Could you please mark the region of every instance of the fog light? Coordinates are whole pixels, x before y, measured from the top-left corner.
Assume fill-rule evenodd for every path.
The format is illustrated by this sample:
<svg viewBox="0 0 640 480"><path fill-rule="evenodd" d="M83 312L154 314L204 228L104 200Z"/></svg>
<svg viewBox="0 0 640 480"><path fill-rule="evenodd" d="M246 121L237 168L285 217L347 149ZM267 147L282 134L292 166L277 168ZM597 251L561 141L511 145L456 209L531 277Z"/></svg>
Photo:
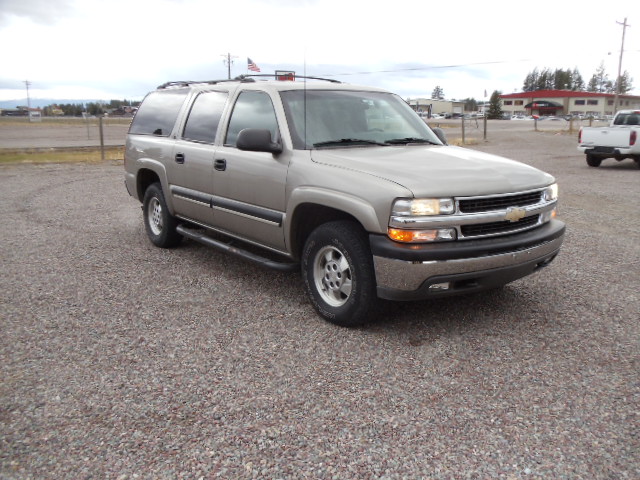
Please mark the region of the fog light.
<svg viewBox="0 0 640 480"><path fill-rule="evenodd" d="M430 285L429 287L429 291L444 291L449 290L451 285L450 282L442 282L444 283L439 283Z"/></svg>
<svg viewBox="0 0 640 480"><path fill-rule="evenodd" d="M557 214L557 210L555 207L553 210L545 212L541 215L541 223L546 223L552 219L556 218Z"/></svg>

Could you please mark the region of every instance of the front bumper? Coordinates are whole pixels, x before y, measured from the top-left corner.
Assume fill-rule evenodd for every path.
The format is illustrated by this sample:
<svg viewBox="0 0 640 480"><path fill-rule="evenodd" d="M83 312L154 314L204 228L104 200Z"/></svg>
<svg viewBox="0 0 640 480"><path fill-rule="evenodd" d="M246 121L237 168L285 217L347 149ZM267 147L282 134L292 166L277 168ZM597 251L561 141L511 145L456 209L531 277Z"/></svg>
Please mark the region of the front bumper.
<svg viewBox="0 0 640 480"><path fill-rule="evenodd" d="M565 224L558 220L553 220L537 229L504 237L482 240L413 245L399 244L381 235L370 235L370 246L373 254L378 296L389 300L414 300L474 292L497 287L528 275L549 264L556 257L564 238Z"/></svg>

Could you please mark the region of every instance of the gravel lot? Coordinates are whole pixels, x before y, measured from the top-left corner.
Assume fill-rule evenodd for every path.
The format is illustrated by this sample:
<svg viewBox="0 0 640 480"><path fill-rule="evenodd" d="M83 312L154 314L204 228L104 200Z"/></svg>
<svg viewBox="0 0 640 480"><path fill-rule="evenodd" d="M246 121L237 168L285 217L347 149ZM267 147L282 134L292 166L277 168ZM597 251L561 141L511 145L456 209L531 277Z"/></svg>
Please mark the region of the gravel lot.
<svg viewBox="0 0 640 480"><path fill-rule="evenodd" d="M640 479L639 399L640 170L634 162L606 160L599 169L590 169L575 148L575 136L520 128L505 122L492 128L488 143L480 141L471 148L506 155L555 174L561 184L561 214L569 229L562 253L549 268L495 292L428 302L385 305L379 319L360 329L337 328L317 317L304 296L299 275L269 271L189 241L173 251L154 248L145 237L139 204L126 194L121 164L0 166L2 273L0 277L0 479L196 479L200 478L323 479Z"/></svg>

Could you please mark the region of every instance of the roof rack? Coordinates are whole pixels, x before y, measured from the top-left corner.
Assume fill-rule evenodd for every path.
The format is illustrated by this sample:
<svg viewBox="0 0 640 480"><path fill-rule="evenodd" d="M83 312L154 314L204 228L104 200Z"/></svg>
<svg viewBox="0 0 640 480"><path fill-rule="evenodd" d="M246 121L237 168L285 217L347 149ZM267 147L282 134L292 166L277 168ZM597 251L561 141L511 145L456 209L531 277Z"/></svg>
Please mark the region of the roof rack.
<svg viewBox="0 0 640 480"><path fill-rule="evenodd" d="M212 85L220 83L231 82L240 82L244 83L251 82L256 82L255 77L276 77L276 74L248 74L246 75L240 75L234 78L230 79L207 80L203 81L173 81L167 82L158 86L157 89L164 89L172 87L185 87L196 84L208 84ZM300 76L296 75L295 78L326 81L333 83L343 83L338 80L311 76Z"/></svg>
<svg viewBox="0 0 640 480"><path fill-rule="evenodd" d="M196 84L215 84L229 82L255 82L255 80L251 78L245 78L241 74L240 76L230 79L207 80L201 81L172 81L162 84L157 87L159 89L165 89L171 87L185 87Z"/></svg>

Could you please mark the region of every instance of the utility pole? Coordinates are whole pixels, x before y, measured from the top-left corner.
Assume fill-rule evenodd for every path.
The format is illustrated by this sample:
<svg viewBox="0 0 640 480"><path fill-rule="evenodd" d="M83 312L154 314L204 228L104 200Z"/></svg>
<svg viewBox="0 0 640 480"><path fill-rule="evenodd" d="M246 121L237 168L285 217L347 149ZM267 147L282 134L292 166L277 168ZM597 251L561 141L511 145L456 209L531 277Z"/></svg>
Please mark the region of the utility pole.
<svg viewBox="0 0 640 480"><path fill-rule="evenodd" d="M625 16L623 24L622 22L615 22L623 26L622 40L619 59L618 72L616 84L616 89L615 93L614 102L613 114L615 114L618 108L618 98L620 93L621 81L622 61L624 49L624 44L626 28L631 25L627 25L627 19Z"/></svg>
<svg viewBox="0 0 640 480"><path fill-rule="evenodd" d="M228 71L228 78L230 81L231 77L231 66L233 62L232 58L237 58L237 56L233 56L229 53L220 56L226 57L224 58L226 59L222 61L227 65Z"/></svg>
<svg viewBox="0 0 640 480"><path fill-rule="evenodd" d="M24 81L26 88L27 96L27 100L28 116L30 123L31 121L31 106L30 99L29 88L31 84L31 82L27 80Z"/></svg>

